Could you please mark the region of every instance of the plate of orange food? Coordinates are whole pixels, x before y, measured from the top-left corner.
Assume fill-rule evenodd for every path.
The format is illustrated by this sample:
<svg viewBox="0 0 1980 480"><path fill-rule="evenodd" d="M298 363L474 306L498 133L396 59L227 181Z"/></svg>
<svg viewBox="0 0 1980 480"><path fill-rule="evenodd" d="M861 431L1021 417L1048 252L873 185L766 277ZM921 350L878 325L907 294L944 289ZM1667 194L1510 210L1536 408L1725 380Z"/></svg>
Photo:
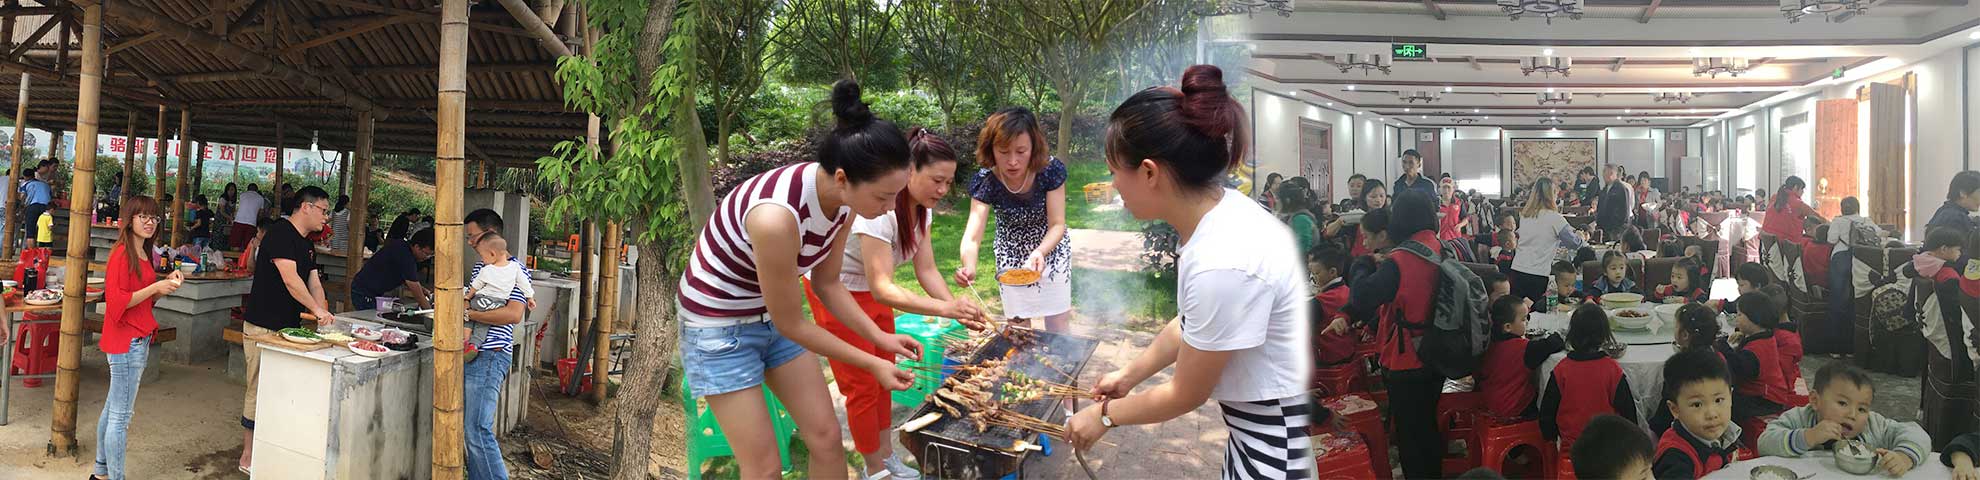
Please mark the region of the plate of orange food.
<svg viewBox="0 0 1980 480"><path fill-rule="evenodd" d="M999 282L1005 285L1016 286L1025 286L1034 284L1038 282L1041 274L1037 271L1028 269L1013 269L1002 272L998 276Z"/></svg>

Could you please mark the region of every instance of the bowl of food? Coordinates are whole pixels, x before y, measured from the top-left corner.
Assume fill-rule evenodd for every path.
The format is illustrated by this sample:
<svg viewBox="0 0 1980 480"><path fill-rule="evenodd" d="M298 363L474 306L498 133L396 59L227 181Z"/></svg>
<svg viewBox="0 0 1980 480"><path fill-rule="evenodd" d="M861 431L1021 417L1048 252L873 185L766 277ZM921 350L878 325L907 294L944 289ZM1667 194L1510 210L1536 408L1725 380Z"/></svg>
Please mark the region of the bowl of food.
<svg viewBox="0 0 1980 480"><path fill-rule="evenodd" d="M376 342L382 338L381 332L372 328L364 326L357 326L352 329L351 335L357 339Z"/></svg>
<svg viewBox="0 0 1980 480"><path fill-rule="evenodd" d="M1772 465L1763 465L1754 467L1749 472L1749 478L1752 480L1799 480L1801 479L1796 472L1785 467Z"/></svg>
<svg viewBox="0 0 1980 480"><path fill-rule="evenodd" d="M58 304L62 301L60 292L55 290L44 289L29 292L24 298L24 302L30 305L45 306Z"/></svg>
<svg viewBox="0 0 1980 480"><path fill-rule="evenodd" d="M1677 313L1684 304L1663 304L1652 308L1653 315L1664 324L1669 325L1677 325Z"/></svg>
<svg viewBox="0 0 1980 480"><path fill-rule="evenodd" d="M1863 442L1851 440L1838 440L1833 448L1834 454L1834 460L1837 468L1856 475L1867 475L1876 467L1876 460L1875 451Z"/></svg>
<svg viewBox="0 0 1980 480"><path fill-rule="evenodd" d="M1013 269L1000 273L997 278L1001 284L1015 286L1021 286L1032 285L1038 282L1040 277L1040 273L1034 270L1026 269Z"/></svg>
<svg viewBox="0 0 1980 480"><path fill-rule="evenodd" d="M1631 330L1642 330L1647 328L1653 319L1652 309L1640 307L1613 309L1608 311L1613 325L1618 329Z"/></svg>
<svg viewBox="0 0 1980 480"><path fill-rule="evenodd" d="M193 263L181 263L176 267L181 273L189 275L194 273L198 270L198 265Z"/></svg>
<svg viewBox="0 0 1980 480"><path fill-rule="evenodd" d="M1600 297L1600 301L1603 308L1613 309L1637 307L1641 304L1644 296L1636 293L1621 292L1604 294Z"/></svg>
<svg viewBox="0 0 1980 480"><path fill-rule="evenodd" d="M286 328L277 332L280 337L290 342L303 345L311 345L323 341L322 337L316 333L310 330L302 328Z"/></svg>
<svg viewBox="0 0 1980 480"><path fill-rule="evenodd" d="M347 348L354 353L362 356L375 358L384 356L390 352L390 350L379 344L364 340L352 341Z"/></svg>
<svg viewBox="0 0 1980 480"><path fill-rule="evenodd" d="M410 334L406 331L395 328L385 328L379 332L381 343L395 344L408 342Z"/></svg>

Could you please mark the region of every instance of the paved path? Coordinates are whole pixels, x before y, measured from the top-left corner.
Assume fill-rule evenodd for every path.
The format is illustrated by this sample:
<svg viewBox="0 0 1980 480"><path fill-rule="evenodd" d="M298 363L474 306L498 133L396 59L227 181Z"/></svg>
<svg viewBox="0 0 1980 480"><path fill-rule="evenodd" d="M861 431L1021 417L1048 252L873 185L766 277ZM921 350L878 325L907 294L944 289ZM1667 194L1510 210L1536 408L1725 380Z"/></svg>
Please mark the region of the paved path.
<svg viewBox="0 0 1980 480"><path fill-rule="evenodd" d="M1142 239L1139 232L1129 232L1102 230L1072 229L1068 234L1073 244L1072 261L1075 268L1115 271L1138 271L1141 265Z"/></svg>

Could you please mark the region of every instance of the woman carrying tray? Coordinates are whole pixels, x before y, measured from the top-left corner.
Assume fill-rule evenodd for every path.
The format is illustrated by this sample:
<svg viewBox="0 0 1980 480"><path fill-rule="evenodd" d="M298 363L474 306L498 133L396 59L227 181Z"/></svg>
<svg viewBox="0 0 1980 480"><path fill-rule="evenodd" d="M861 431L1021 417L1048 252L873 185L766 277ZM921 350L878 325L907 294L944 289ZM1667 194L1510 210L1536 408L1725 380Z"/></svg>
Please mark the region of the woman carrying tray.
<svg viewBox="0 0 1980 480"><path fill-rule="evenodd" d="M959 247L961 265L955 273L957 283L966 289L977 280L978 251L986 223L994 207L997 223L993 246L1005 315L1022 326L1032 319L1043 318L1046 331L1068 333L1071 309L1070 248L1065 217L1067 166L1049 155L1041 125L1028 109L1010 106L991 115L979 135L977 157L982 168L976 173L970 187L971 206L967 226Z"/></svg>
<svg viewBox="0 0 1980 480"><path fill-rule="evenodd" d="M1198 64L1184 72L1181 89L1156 86L1133 95L1112 113L1105 141L1108 165L1126 209L1138 219L1159 219L1177 227L1182 243L1178 250L1178 296L1180 319L1171 322L1127 368L1105 375L1092 390L1106 399L1073 415L1067 433L1074 448L1087 449L1115 425L1160 423L1191 412L1208 400L1217 400L1229 430L1222 478L1306 478L1314 472L1307 434L1308 415L1307 282L1293 234L1270 213L1240 193L1220 186L1224 171L1242 161L1247 136L1242 108L1229 96L1219 68ZM1173 380L1129 396L1134 387L1173 364Z"/></svg>
<svg viewBox="0 0 1980 480"><path fill-rule="evenodd" d="M839 278L852 215L879 216L891 209L910 178L908 141L894 124L876 118L861 100L858 84L843 80L833 87L831 99L837 123L818 150L817 162L804 162L773 169L746 180L724 197L702 231L680 282L677 312L681 320L680 347L689 390L707 401L736 456L741 478L775 478L780 466L773 421L759 385L767 385L787 409L811 453L807 478L847 478L838 420L814 354L860 366L888 390L908 389L916 376L895 366L895 355L918 359L921 345L909 337L883 332L862 311ZM805 296L800 276L816 272L811 288L829 313L875 347L869 351L849 344L803 316Z"/></svg>
<svg viewBox="0 0 1980 480"><path fill-rule="evenodd" d="M893 210L877 217L853 219L838 278L866 316L884 333L896 333L894 310L956 319L973 328L984 328L981 307L953 295L935 264L929 236L933 210L948 193L957 165L956 153L945 141L925 128L914 128L908 135L909 180L894 201ZM845 399L848 426L856 449L864 457L865 473L871 479L885 472L896 479L911 480L921 476L892 453L892 398L871 374L852 363L829 359L829 365ZM878 357L892 357L858 335L850 326L838 320L814 292L807 288L807 297L818 324L843 341ZM919 296L892 282L896 266L911 260L919 283L929 296Z"/></svg>

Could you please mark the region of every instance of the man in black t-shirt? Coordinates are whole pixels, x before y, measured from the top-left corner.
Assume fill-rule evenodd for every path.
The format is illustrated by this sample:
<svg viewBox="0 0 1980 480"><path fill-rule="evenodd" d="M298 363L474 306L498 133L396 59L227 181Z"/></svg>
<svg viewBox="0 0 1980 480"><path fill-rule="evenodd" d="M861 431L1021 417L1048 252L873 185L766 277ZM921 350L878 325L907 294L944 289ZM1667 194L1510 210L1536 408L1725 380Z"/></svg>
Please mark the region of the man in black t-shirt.
<svg viewBox="0 0 1980 480"><path fill-rule="evenodd" d="M311 313L317 324L329 324L335 321L329 312L312 245L305 237L322 230L331 216L327 192L311 185L298 191L292 201L283 203L285 218L273 220L257 249L254 274L244 316L247 324L243 326L243 349L246 360L246 387L242 424L248 431L244 437L244 451L240 460L241 467L249 468L252 450L260 348L252 337L302 325L300 314Z"/></svg>
<svg viewBox="0 0 1980 480"><path fill-rule="evenodd" d="M379 296L393 295L402 287L415 298L422 309L432 309L432 302L421 282L422 276L419 271L419 264L431 258L435 253L434 232L430 229L424 229L412 234L409 240L390 240L365 263L353 281L350 289L354 308L371 308Z"/></svg>

